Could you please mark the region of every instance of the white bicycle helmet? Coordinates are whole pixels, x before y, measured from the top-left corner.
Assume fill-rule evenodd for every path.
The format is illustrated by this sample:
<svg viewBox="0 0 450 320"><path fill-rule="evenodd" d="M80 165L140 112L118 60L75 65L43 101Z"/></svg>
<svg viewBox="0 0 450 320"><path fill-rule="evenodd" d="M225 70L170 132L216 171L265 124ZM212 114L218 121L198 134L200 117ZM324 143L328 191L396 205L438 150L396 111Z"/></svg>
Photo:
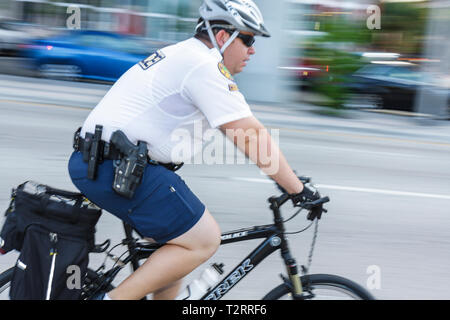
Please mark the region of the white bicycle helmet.
<svg viewBox="0 0 450 320"><path fill-rule="evenodd" d="M203 4L200 6L199 10L200 16L204 20L197 25L196 30L197 31L201 28L206 28L210 38L215 47L222 53L223 53L225 49L236 37L241 31L251 32L258 36L270 37L270 34L264 25L264 21L261 13L256 4L251 0L204 0ZM215 40L210 23L208 23L213 20L219 20L228 22L235 30L231 37L223 47L219 48Z"/></svg>

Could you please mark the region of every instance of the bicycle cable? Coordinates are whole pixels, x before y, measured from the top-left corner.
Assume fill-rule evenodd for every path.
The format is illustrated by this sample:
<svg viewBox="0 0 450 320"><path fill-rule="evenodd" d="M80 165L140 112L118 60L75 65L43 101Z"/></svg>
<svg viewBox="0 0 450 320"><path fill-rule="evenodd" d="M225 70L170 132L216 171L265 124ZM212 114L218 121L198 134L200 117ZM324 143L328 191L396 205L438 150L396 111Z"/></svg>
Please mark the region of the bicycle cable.
<svg viewBox="0 0 450 320"><path fill-rule="evenodd" d="M297 234L302 232L306 230L312 226L313 220L307 227L298 231L292 232L285 232L285 234ZM285 223L291 220L299 214L304 208L301 207L301 208L290 217L287 219L282 222Z"/></svg>
<svg viewBox="0 0 450 320"><path fill-rule="evenodd" d="M299 214L304 208L300 208L299 210L290 217L287 219L282 222L285 223L289 221Z"/></svg>
<svg viewBox="0 0 450 320"><path fill-rule="evenodd" d="M318 225L319 219L316 218L306 227L298 231L292 232L285 232L285 234L297 234L302 232L305 231L311 227L315 220L315 225L313 237L308 257L307 264L306 266L302 265L302 272L305 276L308 272L312 263L312 260L314 249L316 242L318 231ZM289 221L299 214L304 208L300 208L297 212L295 212L292 216L282 222L284 223Z"/></svg>
<svg viewBox="0 0 450 320"><path fill-rule="evenodd" d="M313 220L308 226L303 229L299 230L300 231L290 232L286 232L283 234L297 234L302 232L305 231L310 228L313 223Z"/></svg>
<svg viewBox="0 0 450 320"><path fill-rule="evenodd" d="M105 253L105 259L104 259L102 264L101 267L103 266L104 267L106 266L106 262L108 258L110 258L114 261L116 261L113 259L118 257L110 253L113 251L113 250L123 244L121 243L117 243L119 244L114 245L110 250ZM113 266L116 264L114 262L114 265Z"/></svg>
<svg viewBox="0 0 450 320"><path fill-rule="evenodd" d="M308 272L310 268L312 262L312 258L315 245L317 237L318 231L318 225L319 219L316 218L315 221L316 222L314 232L313 238L308 258L307 266L302 266L302 269L303 275L306 275Z"/></svg>
<svg viewBox="0 0 450 320"><path fill-rule="evenodd" d="M114 262L113 266L110 268L112 269L117 265L121 268L123 268L125 265L121 259L125 254L130 252L130 250L126 250L126 251L121 254L121 255L117 257L118 256L114 256L114 258L112 258Z"/></svg>

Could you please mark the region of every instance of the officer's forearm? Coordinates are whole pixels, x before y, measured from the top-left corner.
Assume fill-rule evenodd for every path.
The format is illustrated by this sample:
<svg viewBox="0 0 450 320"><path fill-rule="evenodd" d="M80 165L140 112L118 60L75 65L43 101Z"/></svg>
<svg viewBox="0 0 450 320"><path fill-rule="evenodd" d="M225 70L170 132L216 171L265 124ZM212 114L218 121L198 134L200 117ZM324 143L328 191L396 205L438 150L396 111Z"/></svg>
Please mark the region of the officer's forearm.
<svg viewBox="0 0 450 320"><path fill-rule="evenodd" d="M279 184L289 193L298 193L302 191L303 186L291 168L279 147L272 138L267 129L263 128L256 131L255 135L250 135L249 139L245 139L245 154L266 174Z"/></svg>
<svg viewBox="0 0 450 320"><path fill-rule="evenodd" d="M247 120L242 120L239 126L227 126L225 133L244 154L260 168L263 172L269 176L284 188L289 193L297 193L302 191L303 186L289 165L285 157L275 142L266 128L257 120L254 118Z"/></svg>

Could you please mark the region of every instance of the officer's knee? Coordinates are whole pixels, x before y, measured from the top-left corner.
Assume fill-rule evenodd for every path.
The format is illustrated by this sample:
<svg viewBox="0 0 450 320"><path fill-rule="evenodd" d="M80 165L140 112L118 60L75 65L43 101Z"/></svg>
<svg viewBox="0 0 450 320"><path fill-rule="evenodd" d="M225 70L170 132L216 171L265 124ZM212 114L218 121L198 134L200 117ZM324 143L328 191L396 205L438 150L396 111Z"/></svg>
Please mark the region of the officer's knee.
<svg viewBox="0 0 450 320"><path fill-rule="evenodd" d="M203 262L207 260L216 252L220 245L221 241L221 232L217 223L208 210L206 209L199 221L189 230L184 234L168 242L179 245L180 245L190 250Z"/></svg>

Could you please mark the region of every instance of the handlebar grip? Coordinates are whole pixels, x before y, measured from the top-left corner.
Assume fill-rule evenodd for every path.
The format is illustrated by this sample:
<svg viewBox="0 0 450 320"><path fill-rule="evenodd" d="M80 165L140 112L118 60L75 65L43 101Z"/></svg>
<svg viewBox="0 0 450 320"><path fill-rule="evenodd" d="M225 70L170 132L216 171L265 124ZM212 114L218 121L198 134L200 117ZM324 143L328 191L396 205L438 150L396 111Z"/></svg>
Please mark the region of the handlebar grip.
<svg viewBox="0 0 450 320"><path fill-rule="evenodd" d="M321 198L311 202L308 202L306 207L313 207L326 203L330 201L330 198L326 197L322 197L324 198Z"/></svg>
<svg viewBox="0 0 450 320"><path fill-rule="evenodd" d="M311 202L311 205L315 206L318 205L326 203L330 201L329 197L327 196L322 198L321 198L315 201Z"/></svg>

